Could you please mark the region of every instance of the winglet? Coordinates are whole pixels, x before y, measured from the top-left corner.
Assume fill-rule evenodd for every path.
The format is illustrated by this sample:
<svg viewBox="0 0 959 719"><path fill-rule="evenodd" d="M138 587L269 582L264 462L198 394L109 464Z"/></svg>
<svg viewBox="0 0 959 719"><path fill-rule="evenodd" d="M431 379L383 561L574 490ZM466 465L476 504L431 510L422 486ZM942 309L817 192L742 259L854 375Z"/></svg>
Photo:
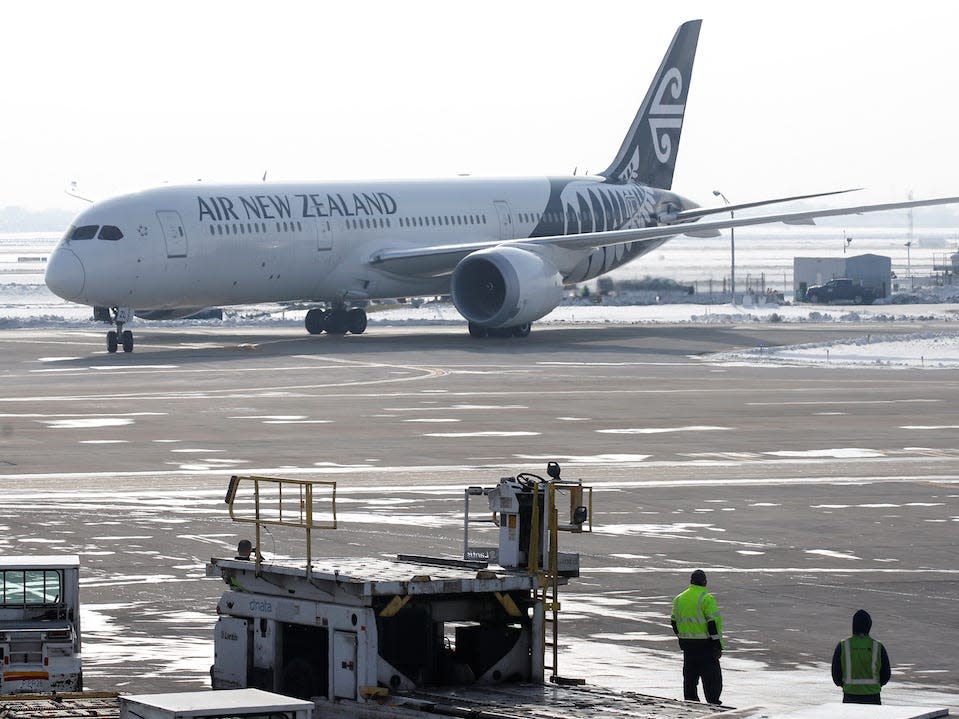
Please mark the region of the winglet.
<svg viewBox="0 0 959 719"><path fill-rule="evenodd" d="M638 182L661 189L670 189L673 175L700 28L702 20L694 20L683 23L677 31L614 161L601 175L611 182Z"/></svg>

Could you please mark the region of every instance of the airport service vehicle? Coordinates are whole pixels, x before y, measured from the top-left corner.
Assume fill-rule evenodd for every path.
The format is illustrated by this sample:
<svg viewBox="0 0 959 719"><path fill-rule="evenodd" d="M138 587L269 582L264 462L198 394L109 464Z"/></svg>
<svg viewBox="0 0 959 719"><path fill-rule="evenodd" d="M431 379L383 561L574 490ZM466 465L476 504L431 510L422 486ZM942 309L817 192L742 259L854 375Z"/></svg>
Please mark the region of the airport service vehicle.
<svg viewBox="0 0 959 719"><path fill-rule="evenodd" d="M822 285L813 286L808 288L806 294L806 301L813 303L845 302L855 304L872 304L878 296L874 290L847 278L840 278L830 280Z"/></svg>
<svg viewBox="0 0 959 719"><path fill-rule="evenodd" d="M116 327L107 333L107 351L133 351L133 333L124 327L132 318L167 319L186 317L208 307L275 302L312 303L304 325L310 334L359 334L367 330L365 303L382 298L450 295L473 336L528 336L532 323L559 306L565 285L591 280L656 249L673 236L717 237L721 229L778 222L812 224L813 218L957 202L957 197L744 217L738 211L786 201L837 194L829 192L705 208L671 190L701 20L681 24L616 155L608 167L596 176L419 180L166 186L97 202L77 216L49 258L44 280L53 293L67 300L106 309ZM706 217L729 213L730 219L703 221Z"/></svg>
<svg viewBox="0 0 959 719"><path fill-rule="evenodd" d="M561 480L559 466L550 462L547 478L525 473L503 478L492 487L470 486L463 490L463 554L444 557L400 555L395 558L312 557L311 531L336 527L335 482L234 476L225 497L232 519L255 526L255 549L251 559L212 558L207 573L222 578L227 587L218 603L212 683L214 688L254 687L316 700L315 717L419 716L425 710L444 716L556 717L575 704L583 716L637 715L638 707L657 707L656 716L696 716L710 712L709 708L676 710L684 703L584 686L583 680L563 676L559 670L560 588L579 574L579 554L559 551L560 534L585 535L592 531L592 489L580 482ZM268 529L273 547L282 526L306 533L306 561L267 560L259 549ZM543 688L547 675L552 689Z"/></svg>
<svg viewBox="0 0 959 719"><path fill-rule="evenodd" d="M82 686L80 612L79 607L79 557L75 555L51 555L47 556L0 556L0 694L80 691Z"/></svg>

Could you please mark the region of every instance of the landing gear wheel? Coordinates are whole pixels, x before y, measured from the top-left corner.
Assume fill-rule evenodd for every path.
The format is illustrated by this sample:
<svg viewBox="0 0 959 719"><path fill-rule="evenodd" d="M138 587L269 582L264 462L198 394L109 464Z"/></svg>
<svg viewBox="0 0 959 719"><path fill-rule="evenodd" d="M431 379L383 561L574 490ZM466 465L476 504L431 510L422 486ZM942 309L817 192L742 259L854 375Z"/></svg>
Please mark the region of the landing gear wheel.
<svg viewBox="0 0 959 719"><path fill-rule="evenodd" d="M512 333L514 337L525 338L530 334L531 330L531 323L525 323L520 325L514 326L512 329Z"/></svg>
<svg viewBox="0 0 959 719"><path fill-rule="evenodd" d="M124 324L131 320L134 314L134 309L126 307L112 307L108 309L116 329L108 331L107 336L107 349L110 354L116 353L118 348L121 344L125 353L133 352L133 335L131 331L123 329Z"/></svg>
<svg viewBox="0 0 959 719"><path fill-rule="evenodd" d="M362 334L367 328L368 321L366 311L360 308L355 308L348 311L347 316L349 332L353 334Z"/></svg>
<svg viewBox="0 0 959 719"><path fill-rule="evenodd" d="M469 335L474 338L485 338L488 333L487 328L472 322L469 322L468 327Z"/></svg>
<svg viewBox="0 0 959 719"><path fill-rule="evenodd" d="M309 334L321 334L326 328L326 324L325 311L320 309L312 309L307 312L305 319L305 327Z"/></svg>
<svg viewBox="0 0 959 719"><path fill-rule="evenodd" d="M341 308L336 308L328 312L326 320L326 332L331 335L345 335L349 330L349 325L348 314L346 310Z"/></svg>
<svg viewBox="0 0 959 719"><path fill-rule="evenodd" d="M856 295L853 299L853 303L857 305L862 304L863 300L862 296L860 295Z"/></svg>

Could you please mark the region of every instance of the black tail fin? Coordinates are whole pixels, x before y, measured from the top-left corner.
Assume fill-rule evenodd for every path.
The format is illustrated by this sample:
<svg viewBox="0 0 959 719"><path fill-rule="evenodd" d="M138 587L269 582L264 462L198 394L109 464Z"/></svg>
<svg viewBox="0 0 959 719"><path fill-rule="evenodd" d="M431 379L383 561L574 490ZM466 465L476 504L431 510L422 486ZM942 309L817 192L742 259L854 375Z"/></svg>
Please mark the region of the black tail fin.
<svg viewBox="0 0 959 719"><path fill-rule="evenodd" d="M684 23L678 29L657 73L613 163L601 175L611 182L636 181L657 188L670 189L677 155L684 113L701 23L701 19Z"/></svg>

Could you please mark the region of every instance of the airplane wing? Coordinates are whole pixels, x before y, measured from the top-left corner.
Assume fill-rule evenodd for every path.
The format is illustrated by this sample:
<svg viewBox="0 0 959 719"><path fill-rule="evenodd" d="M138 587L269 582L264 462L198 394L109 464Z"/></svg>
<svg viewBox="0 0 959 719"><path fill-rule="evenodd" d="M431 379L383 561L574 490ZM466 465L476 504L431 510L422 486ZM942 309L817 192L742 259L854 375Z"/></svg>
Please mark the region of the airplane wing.
<svg viewBox="0 0 959 719"><path fill-rule="evenodd" d="M707 236L725 229L781 222L789 224L812 224L816 218L848 215L959 203L959 196L878 204L850 206L708 221L681 221L649 227L545 237L521 238L503 241L490 240L478 242L379 250L370 256L369 263L390 272L423 276L438 276L450 273L462 258L475 251L496 246L522 246L532 249L538 246L574 250L594 249L608 246L666 238L678 235ZM749 203L753 206L765 203Z"/></svg>
<svg viewBox="0 0 959 719"><path fill-rule="evenodd" d="M708 208L698 207L674 213L672 217L668 218L668 222L679 221L683 222L696 220L708 215L728 213L768 205L854 192L864 188L851 188L842 190L786 197L735 204L727 204Z"/></svg>

